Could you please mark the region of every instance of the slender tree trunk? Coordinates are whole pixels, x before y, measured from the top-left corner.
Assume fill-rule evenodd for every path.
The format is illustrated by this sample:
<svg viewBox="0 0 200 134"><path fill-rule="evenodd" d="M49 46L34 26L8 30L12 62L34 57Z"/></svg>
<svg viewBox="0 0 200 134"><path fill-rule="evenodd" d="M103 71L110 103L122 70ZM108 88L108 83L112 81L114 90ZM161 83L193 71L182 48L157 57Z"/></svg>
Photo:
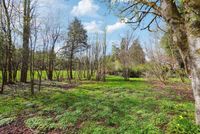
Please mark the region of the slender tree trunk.
<svg viewBox="0 0 200 134"><path fill-rule="evenodd" d="M3 69L2 72L2 82L0 94L3 94L5 82L5 73Z"/></svg>
<svg viewBox="0 0 200 134"><path fill-rule="evenodd" d="M106 39L107 35L106 31L107 32L105 27L104 32L104 38L103 51L103 80L105 83L106 79L106 53L107 43L106 45L107 42L107 37Z"/></svg>
<svg viewBox="0 0 200 134"><path fill-rule="evenodd" d="M53 78L53 61L52 60L48 61L51 63L49 63L48 74L48 80L51 80L52 82Z"/></svg>
<svg viewBox="0 0 200 134"><path fill-rule="evenodd" d="M35 50L31 50L30 60L30 72L31 86L31 94L34 95L34 72L35 74L34 69L34 51ZM32 49L32 42L31 44L31 49Z"/></svg>
<svg viewBox="0 0 200 134"><path fill-rule="evenodd" d="M8 50L6 54L8 62L8 83L12 83L13 78L12 77L12 49L13 51L12 44L12 39L11 24L11 16L9 15L8 6L7 8L6 4L5 0L2 1L5 12L6 20L7 33L5 34L7 34L8 44L7 50Z"/></svg>
<svg viewBox="0 0 200 134"><path fill-rule="evenodd" d="M38 75L39 79L38 90L41 91L42 78L42 70L38 70Z"/></svg>
<svg viewBox="0 0 200 134"><path fill-rule="evenodd" d="M67 78L70 84L71 82L71 80L69 72L70 72L69 69L70 71L69 67L70 69L69 65L70 66L68 63L67 68Z"/></svg>
<svg viewBox="0 0 200 134"><path fill-rule="evenodd" d="M73 79L73 53L72 51L70 56L69 63L69 72L70 74L69 73L70 79Z"/></svg>

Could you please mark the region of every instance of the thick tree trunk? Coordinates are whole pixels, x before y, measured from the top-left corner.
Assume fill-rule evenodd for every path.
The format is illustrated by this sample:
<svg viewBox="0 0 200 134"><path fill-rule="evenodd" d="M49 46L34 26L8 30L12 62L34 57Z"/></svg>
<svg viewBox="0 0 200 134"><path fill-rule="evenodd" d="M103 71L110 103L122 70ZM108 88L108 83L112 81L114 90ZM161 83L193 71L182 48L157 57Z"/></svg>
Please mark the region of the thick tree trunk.
<svg viewBox="0 0 200 134"><path fill-rule="evenodd" d="M200 4L199 0L196 0L184 1L184 5L186 10L183 18L178 11L176 6L174 2L172 1L167 0L163 0L162 5L162 15L163 15L165 19L172 28L175 35L174 41L176 42L182 53L182 57L183 59L187 57L189 57L190 61L190 65L192 77L192 87L195 101L196 115L196 122L199 126L200 124Z"/></svg>
<svg viewBox="0 0 200 134"><path fill-rule="evenodd" d="M200 37L196 37L191 35L191 36L188 37L189 39L191 57L192 71L192 85L193 93L195 101L196 115L196 123L199 124L200 124Z"/></svg>
<svg viewBox="0 0 200 134"><path fill-rule="evenodd" d="M28 65L29 55L29 45L30 29L30 0L24 0L24 20L23 24L24 22L23 27L23 45L22 62L21 77L21 82L26 82L27 80Z"/></svg>
<svg viewBox="0 0 200 134"><path fill-rule="evenodd" d="M195 109L196 120L196 124L200 125L200 1L198 0L191 0L184 3L187 10L185 18L186 22L187 33L189 45L190 51L190 57L192 73L192 87L195 101L195 105L196 111Z"/></svg>
<svg viewBox="0 0 200 134"><path fill-rule="evenodd" d="M53 76L54 64L54 58L55 60L54 55L54 49L55 43L54 43L50 51L49 57L49 61L48 74L48 79L52 81L53 80Z"/></svg>

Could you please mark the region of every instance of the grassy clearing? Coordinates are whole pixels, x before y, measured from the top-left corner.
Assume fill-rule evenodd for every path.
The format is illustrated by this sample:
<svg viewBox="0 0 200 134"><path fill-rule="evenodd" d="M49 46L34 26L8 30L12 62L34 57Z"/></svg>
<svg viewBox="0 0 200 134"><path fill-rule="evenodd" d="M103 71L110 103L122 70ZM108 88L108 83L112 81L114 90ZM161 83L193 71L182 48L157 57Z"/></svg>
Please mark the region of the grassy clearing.
<svg viewBox="0 0 200 134"><path fill-rule="evenodd" d="M193 102L186 99L179 95L172 95L170 89L162 90L154 89L152 86L142 79L132 79L129 81L123 81L123 78L119 77L110 76L106 82L93 82L89 84L86 83L73 89L67 90L56 88L46 88L35 96L29 96L28 94L19 92L12 96L6 93L6 94L0 97L0 124L3 125L2 122L8 118L14 120L22 115L25 116L24 122L26 126L32 129L36 132L47 132L55 130L61 132L86 134L90 133L99 134L112 134L122 133L131 134L135 133L140 134L144 133L149 134L176 133L192 134L200 132L200 128L194 125L194 106Z"/></svg>

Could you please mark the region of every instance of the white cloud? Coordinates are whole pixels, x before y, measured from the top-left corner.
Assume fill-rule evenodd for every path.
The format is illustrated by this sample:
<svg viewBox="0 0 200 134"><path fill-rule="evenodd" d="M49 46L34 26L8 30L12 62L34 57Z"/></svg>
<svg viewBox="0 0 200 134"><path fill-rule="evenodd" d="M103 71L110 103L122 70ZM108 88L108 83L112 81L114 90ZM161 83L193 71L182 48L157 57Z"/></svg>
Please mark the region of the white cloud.
<svg viewBox="0 0 200 134"><path fill-rule="evenodd" d="M116 23L112 25L108 25L107 28L107 32L110 33L114 32L115 31L125 27L127 25L123 22L116 22Z"/></svg>
<svg viewBox="0 0 200 134"><path fill-rule="evenodd" d="M74 6L71 12L72 15L77 16L97 16L97 12L99 8L99 6L95 4L94 4L93 0L79 0L81 1L77 4L79 5Z"/></svg>
<svg viewBox="0 0 200 134"><path fill-rule="evenodd" d="M84 27L88 32L89 33L102 33L103 32L100 27L101 23L100 25L101 22L98 22L98 23L95 21L90 21L92 22L88 22L84 23Z"/></svg>

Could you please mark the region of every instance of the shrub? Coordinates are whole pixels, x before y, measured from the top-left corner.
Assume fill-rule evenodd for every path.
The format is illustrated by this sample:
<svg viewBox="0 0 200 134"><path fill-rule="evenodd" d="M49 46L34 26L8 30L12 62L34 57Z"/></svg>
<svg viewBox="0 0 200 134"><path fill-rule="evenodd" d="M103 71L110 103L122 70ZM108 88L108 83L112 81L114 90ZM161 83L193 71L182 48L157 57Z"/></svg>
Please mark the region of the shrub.
<svg viewBox="0 0 200 134"><path fill-rule="evenodd" d="M130 77L138 78L144 76L144 75L146 71L146 65L145 64L142 64L138 65L134 67L131 69L130 70L129 75L130 73Z"/></svg>

